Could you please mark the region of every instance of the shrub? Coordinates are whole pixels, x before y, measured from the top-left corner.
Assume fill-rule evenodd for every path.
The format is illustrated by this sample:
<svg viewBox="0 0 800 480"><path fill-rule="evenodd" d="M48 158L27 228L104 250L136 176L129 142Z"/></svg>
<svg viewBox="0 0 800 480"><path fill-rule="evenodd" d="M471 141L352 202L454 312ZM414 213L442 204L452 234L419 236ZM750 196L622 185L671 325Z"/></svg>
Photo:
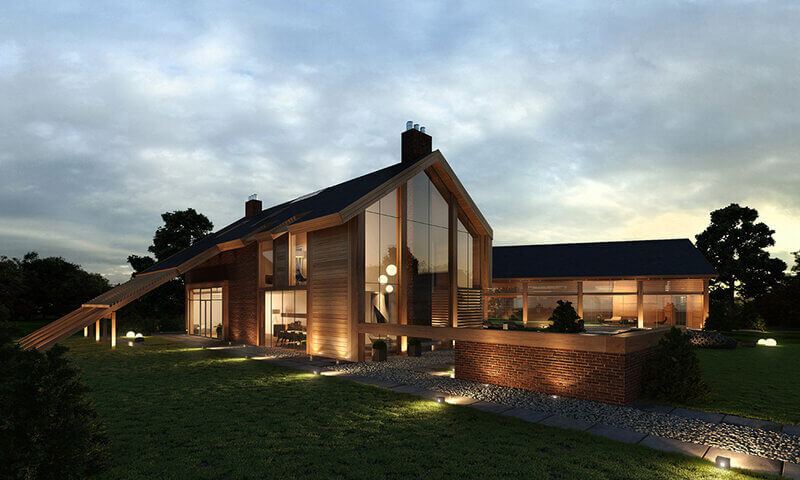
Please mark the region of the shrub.
<svg viewBox="0 0 800 480"><path fill-rule="evenodd" d="M372 347L373 349L378 350L385 350L387 349L387 345L385 341L383 340L377 340L373 342Z"/></svg>
<svg viewBox="0 0 800 480"><path fill-rule="evenodd" d="M652 355L645 363L643 370L643 391L649 397L666 401L683 403L704 398L711 392L702 378L699 362L692 347L690 335L673 326L660 341Z"/></svg>
<svg viewBox="0 0 800 480"><path fill-rule="evenodd" d="M64 356L68 348L58 345L43 354L37 351L23 351L11 341L7 332L0 332L0 479L82 479L104 471L107 465L106 438L93 405L83 396L89 389L80 382L78 372Z"/></svg>
<svg viewBox="0 0 800 480"><path fill-rule="evenodd" d="M560 333L577 333L585 331L582 321L573 307L571 302L567 301L558 300L558 305L554 310L552 316L548 319L554 323L545 330Z"/></svg>
<svg viewBox="0 0 800 480"><path fill-rule="evenodd" d="M421 339L416 337L409 337L407 341L407 345L412 346L417 346L422 344Z"/></svg>

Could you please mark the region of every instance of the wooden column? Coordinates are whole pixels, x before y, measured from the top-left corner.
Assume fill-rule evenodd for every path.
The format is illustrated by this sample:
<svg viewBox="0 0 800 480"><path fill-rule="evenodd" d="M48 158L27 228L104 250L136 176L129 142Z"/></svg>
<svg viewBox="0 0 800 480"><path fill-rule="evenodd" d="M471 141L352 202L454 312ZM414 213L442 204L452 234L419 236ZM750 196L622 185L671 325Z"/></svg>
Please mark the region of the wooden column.
<svg viewBox="0 0 800 480"><path fill-rule="evenodd" d="M102 337L104 338L108 337L109 318L105 318L101 320L102 330Z"/></svg>
<svg viewBox="0 0 800 480"><path fill-rule="evenodd" d="M364 335L358 333L358 324L365 322L365 213L362 212L348 222L348 232L350 252L350 256L348 264L349 275L349 307L350 317L348 325L348 358L353 361L364 361Z"/></svg>
<svg viewBox="0 0 800 480"><path fill-rule="evenodd" d="M644 328L644 316L643 293L643 281L639 280L637 282L637 306L638 324L638 328Z"/></svg>
<svg viewBox="0 0 800 480"><path fill-rule="evenodd" d="M522 315L523 325L527 327L528 321L528 297L527 293L528 289L528 282L523 281L521 286L522 294Z"/></svg>
<svg viewBox="0 0 800 480"><path fill-rule="evenodd" d="M407 301L408 296L406 291L408 274L404 267L406 261L407 243L407 189L405 183L397 190L399 211L398 211L397 234L398 234L397 243L399 247L397 250L397 289L398 309L398 324L407 324L407 312L408 308ZM407 343L408 337L400 336L399 343L401 352L407 352Z"/></svg>
<svg viewBox="0 0 800 480"><path fill-rule="evenodd" d="M578 280L577 285L577 313L582 320L583 318L583 282Z"/></svg>
<svg viewBox="0 0 800 480"><path fill-rule="evenodd" d="M114 349L116 348L117 333L116 332L116 312L112 312L111 315L111 348Z"/></svg>
<svg viewBox="0 0 800 480"><path fill-rule="evenodd" d="M709 315L710 302L709 299L709 280L704 278L703 283L703 308L702 306L703 315L701 328L704 327L705 322Z"/></svg>
<svg viewBox="0 0 800 480"><path fill-rule="evenodd" d="M100 320L98 319L95 324L95 341L98 342L100 341Z"/></svg>
<svg viewBox="0 0 800 480"><path fill-rule="evenodd" d="M457 311L458 305L458 237L458 215L457 202L454 195L451 192L448 203L449 208L448 223L448 254L449 298L449 321L451 327L458 327L458 315Z"/></svg>

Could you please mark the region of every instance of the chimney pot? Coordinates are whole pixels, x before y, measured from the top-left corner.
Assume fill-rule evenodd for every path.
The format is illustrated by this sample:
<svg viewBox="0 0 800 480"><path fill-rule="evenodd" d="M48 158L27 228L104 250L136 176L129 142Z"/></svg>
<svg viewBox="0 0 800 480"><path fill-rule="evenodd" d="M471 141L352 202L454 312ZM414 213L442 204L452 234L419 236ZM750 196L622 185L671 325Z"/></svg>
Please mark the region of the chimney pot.
<svg viewBox="0 0 800 480"><path fill-rule="evenodd" d="M246 201L245 206L245 216L248 217L260 213L262 210L262 201L257 199L257 194L253 194L248 197L247 203Z"/></svg>
<svg viewBox="0 0 800 480"><path fill-rule="evenodd" d="M413 127L413 121L410 120L406 122L406 130L411 130Z"/></svg>
<svg viewBox="0 0 800 480"><path fill-rule="evenodd" d="M425 133L424 128L420 129L418 124L414 124L413 128L405 130L401 136L401 158L402 162L413 162L431 153L432 151L432 137Z"/></svg>

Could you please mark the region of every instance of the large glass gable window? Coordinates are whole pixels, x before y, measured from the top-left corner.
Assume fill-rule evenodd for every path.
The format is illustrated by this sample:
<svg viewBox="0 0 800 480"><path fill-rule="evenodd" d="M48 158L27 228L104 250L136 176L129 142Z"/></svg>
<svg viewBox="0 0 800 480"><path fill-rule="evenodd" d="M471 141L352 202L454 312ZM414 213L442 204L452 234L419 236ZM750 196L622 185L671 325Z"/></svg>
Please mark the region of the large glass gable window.
<svg viewBox="0 0 800 480"><path fill-rule="evenodd" d="M399 231L398 227L399 217L398 199L399 191L393 191L366 209L365 218L365 308L366 322L373 323L398 323L398 295L399 281L398 257Z"/></svg>
<svg viewBox="0 0 800 480"><path fill-rule="evenodd" d="M408 253L406 261L406 267L408 274L408 320L409 324L443 326L449 325L448 230L448 220L449 208L448 204L430 180L426 173L422 172L407 182L407 201L408 209L407 230Z"/></svg>

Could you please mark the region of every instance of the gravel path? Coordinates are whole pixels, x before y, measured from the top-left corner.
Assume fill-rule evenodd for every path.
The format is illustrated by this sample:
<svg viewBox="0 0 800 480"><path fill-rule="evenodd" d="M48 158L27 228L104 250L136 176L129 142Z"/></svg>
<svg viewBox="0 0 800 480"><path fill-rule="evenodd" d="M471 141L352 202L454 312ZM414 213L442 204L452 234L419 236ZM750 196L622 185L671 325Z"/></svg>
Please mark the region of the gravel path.
<svg viewBox="0 0 800 480"><path fill-rule="evenodd" d="M433 375L427 372L454 364L453 353L450 349L426 353L418 358L399 356L391 357L385 362L350 363L329 367L347 374L373 377L416 386L449 394L566 416L594 423L599 423L653 435L722 448L739 452L787 462L800 463L800 436L784 433L722 423L718 424L667 414L565 397L557 397L535 392L493 385L487 385L451 378L445 375Z"/></svg>

